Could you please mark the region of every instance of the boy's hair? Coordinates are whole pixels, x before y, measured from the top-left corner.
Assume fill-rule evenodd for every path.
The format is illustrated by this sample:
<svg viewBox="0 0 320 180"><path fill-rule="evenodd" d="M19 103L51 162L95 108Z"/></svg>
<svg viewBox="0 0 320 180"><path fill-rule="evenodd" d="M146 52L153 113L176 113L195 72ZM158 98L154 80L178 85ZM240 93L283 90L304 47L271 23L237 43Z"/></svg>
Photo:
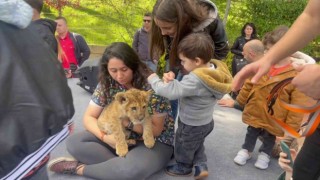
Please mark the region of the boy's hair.
<svg viewBox="0 0 320 180"><path fill-rule="evenodd" d="M67 25L67 21L65 17L61 16L58 17L54 20L63 20Z"/></svg>
<svg viewBox="0 0 320 180"><path fill-rule="evenodd" d="M43 0L25 0L25 2L29 4L32 8L38 11L38 13L41 13L43 6Z"/></svg>
<svg viewBox="0 0 320 180"><path fill-rule="evenodd" d="M262 40L264 46L267 46L269 44L273 45L277 43L285 34L288 30L289 28L286 26L283 25L276 27L274 30L266 33L263 38L263 42Z"/></svg>
<svg viewBox="0 0 320 180"><path fill-rule="evenodd" d="M181 40L178 46L178 54L182 54L186 57L192 60L193 60L198 57L198 58L202 59L205 63L209 62L213 57L214 53L214 46L210 36L206 34L202 33L192 33L187 36Z"/></svg>

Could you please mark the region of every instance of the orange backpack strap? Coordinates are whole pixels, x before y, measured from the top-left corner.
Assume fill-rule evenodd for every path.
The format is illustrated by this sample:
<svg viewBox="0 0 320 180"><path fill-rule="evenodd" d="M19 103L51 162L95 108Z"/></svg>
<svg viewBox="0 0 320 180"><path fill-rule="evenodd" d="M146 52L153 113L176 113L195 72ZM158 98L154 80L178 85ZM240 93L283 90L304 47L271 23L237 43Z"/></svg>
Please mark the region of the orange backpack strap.
<svg viewBox="0 0 320 180"><path fill-rule="evenodd" d="M286 133L291 136L297 138L304 136L308 136L312 134L316 129L319 125L320 121L320 101L318 101L315 105L308 107L300 106L292 104L289 104L279 98L279 94L281 93L283 89L286 85L290 84L293 78L292 77L284 80L278 83L270 92L270 93L267 98L267 112L270 116L270 118L274 120L279 127ZM306 125L302 125L302 127L300 130L300 134L291 127L282 121L274 117L273 105L275 104L276 100L278 100L280 105L284 108L288 110L293 112L310 114L307 122Z"/></svg>

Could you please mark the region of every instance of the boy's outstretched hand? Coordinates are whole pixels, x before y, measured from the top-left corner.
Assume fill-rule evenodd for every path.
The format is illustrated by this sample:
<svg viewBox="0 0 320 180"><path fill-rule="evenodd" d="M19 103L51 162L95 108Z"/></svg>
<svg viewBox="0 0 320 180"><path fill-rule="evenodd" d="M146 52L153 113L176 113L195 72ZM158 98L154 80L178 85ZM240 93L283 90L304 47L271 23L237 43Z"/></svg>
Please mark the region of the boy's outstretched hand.
<svg viewBox="0 0 320 180"><path fill-rule="evenodd" d="M169 82L174 80L175 78L175 74L171 71L167 72L169 73L164 73L163 76L162 80L166 83L170 83Z"/></svg>
<svg viewBox="0 0 320 180"><path fill-rule="evenodd" d="M228 107L233 108L235 103L236 102L232 99L228 98L229 99L222 99L217 102L220 106L224 107Z"/></svg>

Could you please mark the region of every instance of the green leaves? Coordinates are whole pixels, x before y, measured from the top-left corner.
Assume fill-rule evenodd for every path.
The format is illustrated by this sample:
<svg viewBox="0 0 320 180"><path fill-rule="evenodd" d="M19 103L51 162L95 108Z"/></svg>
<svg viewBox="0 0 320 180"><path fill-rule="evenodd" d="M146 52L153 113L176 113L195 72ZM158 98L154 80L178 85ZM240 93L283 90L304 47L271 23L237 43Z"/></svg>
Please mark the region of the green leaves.
<svg viewBox="0 0 320 180"><path fill-rule="evenodd" d="M163 55L162 54L158 62L157 71L157 75L161 78L162 78L165 71L167 60L165 59L166 55L166 51Z"/></svg>

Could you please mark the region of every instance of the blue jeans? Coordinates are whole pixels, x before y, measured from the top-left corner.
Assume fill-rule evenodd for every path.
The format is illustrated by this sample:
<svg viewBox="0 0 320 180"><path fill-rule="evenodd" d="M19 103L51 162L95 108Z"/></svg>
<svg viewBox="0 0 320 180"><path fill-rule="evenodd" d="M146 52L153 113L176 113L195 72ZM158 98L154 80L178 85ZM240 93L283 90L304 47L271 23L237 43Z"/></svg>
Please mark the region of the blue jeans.
<svg viewBox="0 0 320 180"><path fill-rule="evenodd" d="M259 152L263 152L269 155L270 155L275 144L275 141L276 137L264 129L260 128L256 128L251 126L248 126L247 129L246 137L245 138L245 142L242 146L242 148L247 150L251 153L254 149L258 136L260 136L264 139L263 140L261 147L259 148Z"/></svg>
<svg viewBox="0 0 320 180"><path fill-rule="evenodd" d="M176 132L174 153L175 157L177 163L182 163L189 166L206 164L207 160L207 158L205 152L204 142L206 137L210 134L214 127L214 122L213 120L208 124L200 126L193 126L187 125L178 120L178 128Z"/></svg>

